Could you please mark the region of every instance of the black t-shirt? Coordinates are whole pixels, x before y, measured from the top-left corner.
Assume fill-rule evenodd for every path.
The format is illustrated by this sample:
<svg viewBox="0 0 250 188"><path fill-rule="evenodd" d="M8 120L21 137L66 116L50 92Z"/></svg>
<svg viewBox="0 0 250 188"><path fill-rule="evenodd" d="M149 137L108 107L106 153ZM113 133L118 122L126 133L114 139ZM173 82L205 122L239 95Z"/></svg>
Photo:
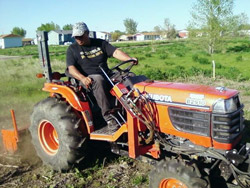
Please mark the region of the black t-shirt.
<svg viewBox="0 0 250 188"><path fill-rule="evenodd" d="M90 45L86 46L81 46L76 43L74 43L70 45L67 51L67 67L71 65L73 65L85 76L93 74L102 74L102 72L99 67L101 64L105 71L109 71L107 64L107 58L112 56L114 52L117 49L106 41L101 39L94 39L90 38Z"/></svg>

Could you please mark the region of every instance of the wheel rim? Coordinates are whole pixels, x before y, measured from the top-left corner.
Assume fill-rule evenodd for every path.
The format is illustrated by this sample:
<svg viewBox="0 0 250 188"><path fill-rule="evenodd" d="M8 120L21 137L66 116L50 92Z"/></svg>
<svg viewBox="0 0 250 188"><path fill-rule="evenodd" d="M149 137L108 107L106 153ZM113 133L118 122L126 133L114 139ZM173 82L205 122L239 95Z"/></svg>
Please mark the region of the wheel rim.
<svg viewBox="0 0 250 188"><path fill-rule="evenodd" d="M59 148L59 144L58 135L55 128L54 127L52 123L46 120L44 120L39 124L38 131L38 135L40 143L43 149L47 154L51 155L55 155L57 152Z"/></svg>
<svg viewBox="0 0 250 188"><path fill-rule="evenodd" d="M171 179L163 179L160 183L159 188L187 188L187 186L185 184L178 180L173 178L169 178Z"/></svg>

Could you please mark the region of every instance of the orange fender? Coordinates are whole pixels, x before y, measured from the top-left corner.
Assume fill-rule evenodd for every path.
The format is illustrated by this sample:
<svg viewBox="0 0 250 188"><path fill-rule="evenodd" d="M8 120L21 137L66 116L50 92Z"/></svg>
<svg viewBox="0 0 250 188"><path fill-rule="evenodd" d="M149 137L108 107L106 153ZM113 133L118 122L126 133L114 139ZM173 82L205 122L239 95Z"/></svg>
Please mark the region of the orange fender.
<svg viewBox="0 0 250 188"><path fill-rule="evenodd" d="M62 97L66 99L66 100L73 108L82 113L84 119L87 126L87 129L88 133L94 132L92 131L94 130L93 125L92 116L90 108L88 102L81 102L76 94L70 87L53 83L45 83L43 89L41 90L46 91L52 93L57 93L61 95L62 95Z"/></svg>
<svg viewBox="0 0 250 188"><path fill-rule="evenodd" d="M52 83L45 83L43 89L41 90L46 91L52 93L56 93L60 94L69 102L72 107L79 111L83 111L84 110L84 106L83 102L81 102L78 98L78 97L73 90L68 87L64 86L65 85L60 85Z"/></svg>

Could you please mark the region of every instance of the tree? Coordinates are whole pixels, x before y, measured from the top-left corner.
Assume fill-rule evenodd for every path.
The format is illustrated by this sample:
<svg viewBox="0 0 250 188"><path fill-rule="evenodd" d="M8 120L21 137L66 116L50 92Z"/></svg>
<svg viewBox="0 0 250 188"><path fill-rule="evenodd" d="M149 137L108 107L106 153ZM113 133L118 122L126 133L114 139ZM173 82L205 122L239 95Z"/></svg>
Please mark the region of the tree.
<svg viewBox="0 0 250 188"><path fill-rule="evenodd" d="M170 20L167 18L165 18L164 23L164 32L167 38L170 39L176 38L177 30L176 32L175 25L173 24L171 24Z"/></svg>
<svg viewBox="0 0 250 188"><path fill-rule="evenodd" d="M245 13L241 13L241 14L234 16L235 26L238 30L248 30L250 29L249 25L250 26L249 22L249 18L248 17Z"/></svg>
<svg viewBox="0 0 250 188"><path fill-rule="evenodd" d="M112 41L117 41L118 40L120 36L124 34L125 33L118 30L113 31L115 32L111 32L111 35Z"/></svg>
<svg viewBox="0 0 250 188"><path fill-rule="evenodd" d="M124 21L124 25L126 29L126 33L129 34L135 34L137 31L137 27L138 23L134 21L134 20L130 18L126 18Z"/></svg>
<svg viewBox="0 0 250 188"><path fill-rule="evenodd" d="M17 35L24 37L25 37L26 33L26 30L22 29L24 28L14 27L11 32L12 34Z"/></svg>
<svg viewBox="0 0 250 188"><path fill-rule="evenodd" d="M71 24L67 24L63 26L63 30L72 30L73 29L73 25Z"/></svg>
<svg viewBox="0 0 250 188"><path fill-rule="evenodd" d="M153 30L154 30L154 32L160 35L162 35L163 30L161 26L157 25L159 26L155 26Z"/></svg>
<svg viewBox="0 0 250 188"><path fill-rule="evenodd" d="M42 24L41 26L36 29L39 31L47 31L48 32L54 30L60 30L60 26L52 22L50 23Z"/></svg>
<svg viewBox="0 0 250 188"><path fill-rule="evenodd" d="M192 8L192 13L191 11L192 18L191 25L190 23L190 28L195 29L199 29L204 33L206 37L204 41L208 44L208 51L210 54L214 53L214 52L216 48L220 43L221 37L222 32L226 30L226 19L227 19L232 16L232 11L234 3L234 0L197 0L197 2Z"/></svg>
<svg viewBox="0 0 250 188"><path fill-rule="evenodd" d="M154 27L154 31L160 35L164 35L165 38L171 39L176 38L177 30L176 32L175 25L173 24L171 24L170 20L167 18L164 19L164 24L162 28L160 25Z"/></svg>

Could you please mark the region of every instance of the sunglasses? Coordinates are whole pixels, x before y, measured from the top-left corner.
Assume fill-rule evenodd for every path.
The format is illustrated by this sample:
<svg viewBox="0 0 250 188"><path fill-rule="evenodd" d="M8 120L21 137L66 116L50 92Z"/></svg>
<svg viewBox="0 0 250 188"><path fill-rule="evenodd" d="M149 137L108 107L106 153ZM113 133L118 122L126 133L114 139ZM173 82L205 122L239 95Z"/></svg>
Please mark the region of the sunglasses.
<svg viewBox="0 0 250 188"><path fill-rule="evenodd" d="M84 38L84 36L88 33L86 32L81 36L75 36L74 38L79 40Z"/></svg>

